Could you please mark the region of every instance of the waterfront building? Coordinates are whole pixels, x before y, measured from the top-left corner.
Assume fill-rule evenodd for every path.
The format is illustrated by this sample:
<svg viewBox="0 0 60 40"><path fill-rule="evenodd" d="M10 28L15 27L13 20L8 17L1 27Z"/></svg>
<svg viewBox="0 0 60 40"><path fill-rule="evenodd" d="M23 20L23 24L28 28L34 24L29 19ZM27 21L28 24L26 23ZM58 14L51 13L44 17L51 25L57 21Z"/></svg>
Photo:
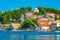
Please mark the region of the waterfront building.
<svg viewBox="0 0 60 40"><path fill-rule="evenodd" d="M56 30L57 25L56 22L51 22L51 26L50 27L51 31L56 31L57 29Z"/></svg>
<svg viewBox="0 0 60 40"><path fill-rule="evenodd" d="M55 23L56 21L56 27L57 31L60 31L60 20L56 20Z"/></svg>
<svg viewBox="0 0 60 40"><path fill-rule="evenodd" d="M20 28L21 28L21 24L17 23L11 23L12 26L14 30L16 30Z"/></svg>
<svg viewBox="0 0 60 40"><path fill-rule="evenodd" d="M0 27L0 29L5 31L8 30L6 31L13 29L13 27L9 24L1 24Z"/></svg>
<svg viewBox="0 0 60 40"><path fill-rule="evenodd" d="M46 31L50 28L51 24L50 22L49 24L49 20L45 18L44 20L44 18L39 20L38 21L38 26L41 30L42 28L42 31Z"/></svg>

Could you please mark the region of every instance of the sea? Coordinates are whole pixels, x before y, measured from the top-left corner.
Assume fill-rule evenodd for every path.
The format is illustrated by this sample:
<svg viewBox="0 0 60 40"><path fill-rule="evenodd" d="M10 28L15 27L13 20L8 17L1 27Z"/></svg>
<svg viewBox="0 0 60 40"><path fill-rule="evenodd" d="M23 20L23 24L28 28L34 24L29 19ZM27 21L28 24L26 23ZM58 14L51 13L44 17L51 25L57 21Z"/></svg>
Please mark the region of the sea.
<svg viewBox="0 0 60 40"><path fill-rule="evenodd" d="M3 34L5 35L0 35L0 40L60 40L60 35L56 35L56 38L55 35L7 35Z"/></svg>
<svg viewBox="0 0 60 40"><path fill-rule="evenodd" d="M36 34L36 32L0 32L0 40L60 40L60 35L58 34L58 35L56 35L54 34L55 32L53 33L51 32L52 33L47 35L47 32L45 36L45 33L42 34L41 32L39 33L39 34ZM50 32L49 33L50 33ZM16 34L17 33L17 34ZM30 34L29 34L30 33ZM35 34L34 33L35 33ZM40 33L41 33L41 34ZM25 35L26 34L26 35ZM34 35L33 34L34 34ZM40 34L40 35L39 34ZM42 35L41 34L42 34ZM43 34L44 34L44 35Z"/></svg>

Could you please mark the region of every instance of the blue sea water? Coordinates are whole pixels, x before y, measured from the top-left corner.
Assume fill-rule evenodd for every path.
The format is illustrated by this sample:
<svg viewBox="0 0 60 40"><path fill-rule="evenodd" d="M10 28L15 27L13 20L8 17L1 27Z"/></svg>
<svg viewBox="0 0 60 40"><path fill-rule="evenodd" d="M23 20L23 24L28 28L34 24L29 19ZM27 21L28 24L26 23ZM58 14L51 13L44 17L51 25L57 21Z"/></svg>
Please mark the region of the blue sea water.
<svg viewBox="0 0 60 40"><path fill-rule="evenodd" d="M0 40L60 40L59 37L60 37L59 35L58 38L55 38L55 35L0 35Z"/></svg>
<svg viewBox="0 0 60 40"><path fill-rule="evenodd" d="M53 32L41 32L31 31L27 31L15 32L11 31L3 32L5 31L0 31L0 40L60 40L60 31L59 33Z"/></svg>

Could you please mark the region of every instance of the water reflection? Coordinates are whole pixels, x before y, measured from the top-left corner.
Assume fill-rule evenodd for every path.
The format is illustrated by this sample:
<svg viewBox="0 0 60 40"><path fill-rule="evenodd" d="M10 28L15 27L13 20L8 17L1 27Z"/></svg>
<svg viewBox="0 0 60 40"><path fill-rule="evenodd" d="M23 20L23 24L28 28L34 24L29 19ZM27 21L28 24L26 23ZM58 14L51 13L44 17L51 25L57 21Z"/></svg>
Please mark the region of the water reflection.
<svg viewBox="0 0 60 40"><path fill-rule="evenodd" d="M60 40L60 35L57 35L57 40Z"/></svg>
<svg viewBox="0 0 60 40"><path fill-rule="evenodd" d="M0 40L55 40L55 35L0 35ZM60 36L57 37L59 38ZM56 39L58 40L60 39L58 39Z"/></svg>

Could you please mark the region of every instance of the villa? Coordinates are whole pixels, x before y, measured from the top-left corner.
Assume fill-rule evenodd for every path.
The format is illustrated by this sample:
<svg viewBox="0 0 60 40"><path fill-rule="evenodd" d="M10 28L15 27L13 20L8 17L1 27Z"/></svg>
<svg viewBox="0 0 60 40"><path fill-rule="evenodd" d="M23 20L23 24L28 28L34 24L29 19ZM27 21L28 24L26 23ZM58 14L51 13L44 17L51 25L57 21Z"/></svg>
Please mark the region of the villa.
<svg viewBox="0 0 60 40"><path fill-rule="evenodd" d="M51 22L50 24L48 19L41 19L39 20L38 21L38 25L40 26L37 26L41 29L43 30L41 31L46 31L50 28L51 24Z"/></svg>

